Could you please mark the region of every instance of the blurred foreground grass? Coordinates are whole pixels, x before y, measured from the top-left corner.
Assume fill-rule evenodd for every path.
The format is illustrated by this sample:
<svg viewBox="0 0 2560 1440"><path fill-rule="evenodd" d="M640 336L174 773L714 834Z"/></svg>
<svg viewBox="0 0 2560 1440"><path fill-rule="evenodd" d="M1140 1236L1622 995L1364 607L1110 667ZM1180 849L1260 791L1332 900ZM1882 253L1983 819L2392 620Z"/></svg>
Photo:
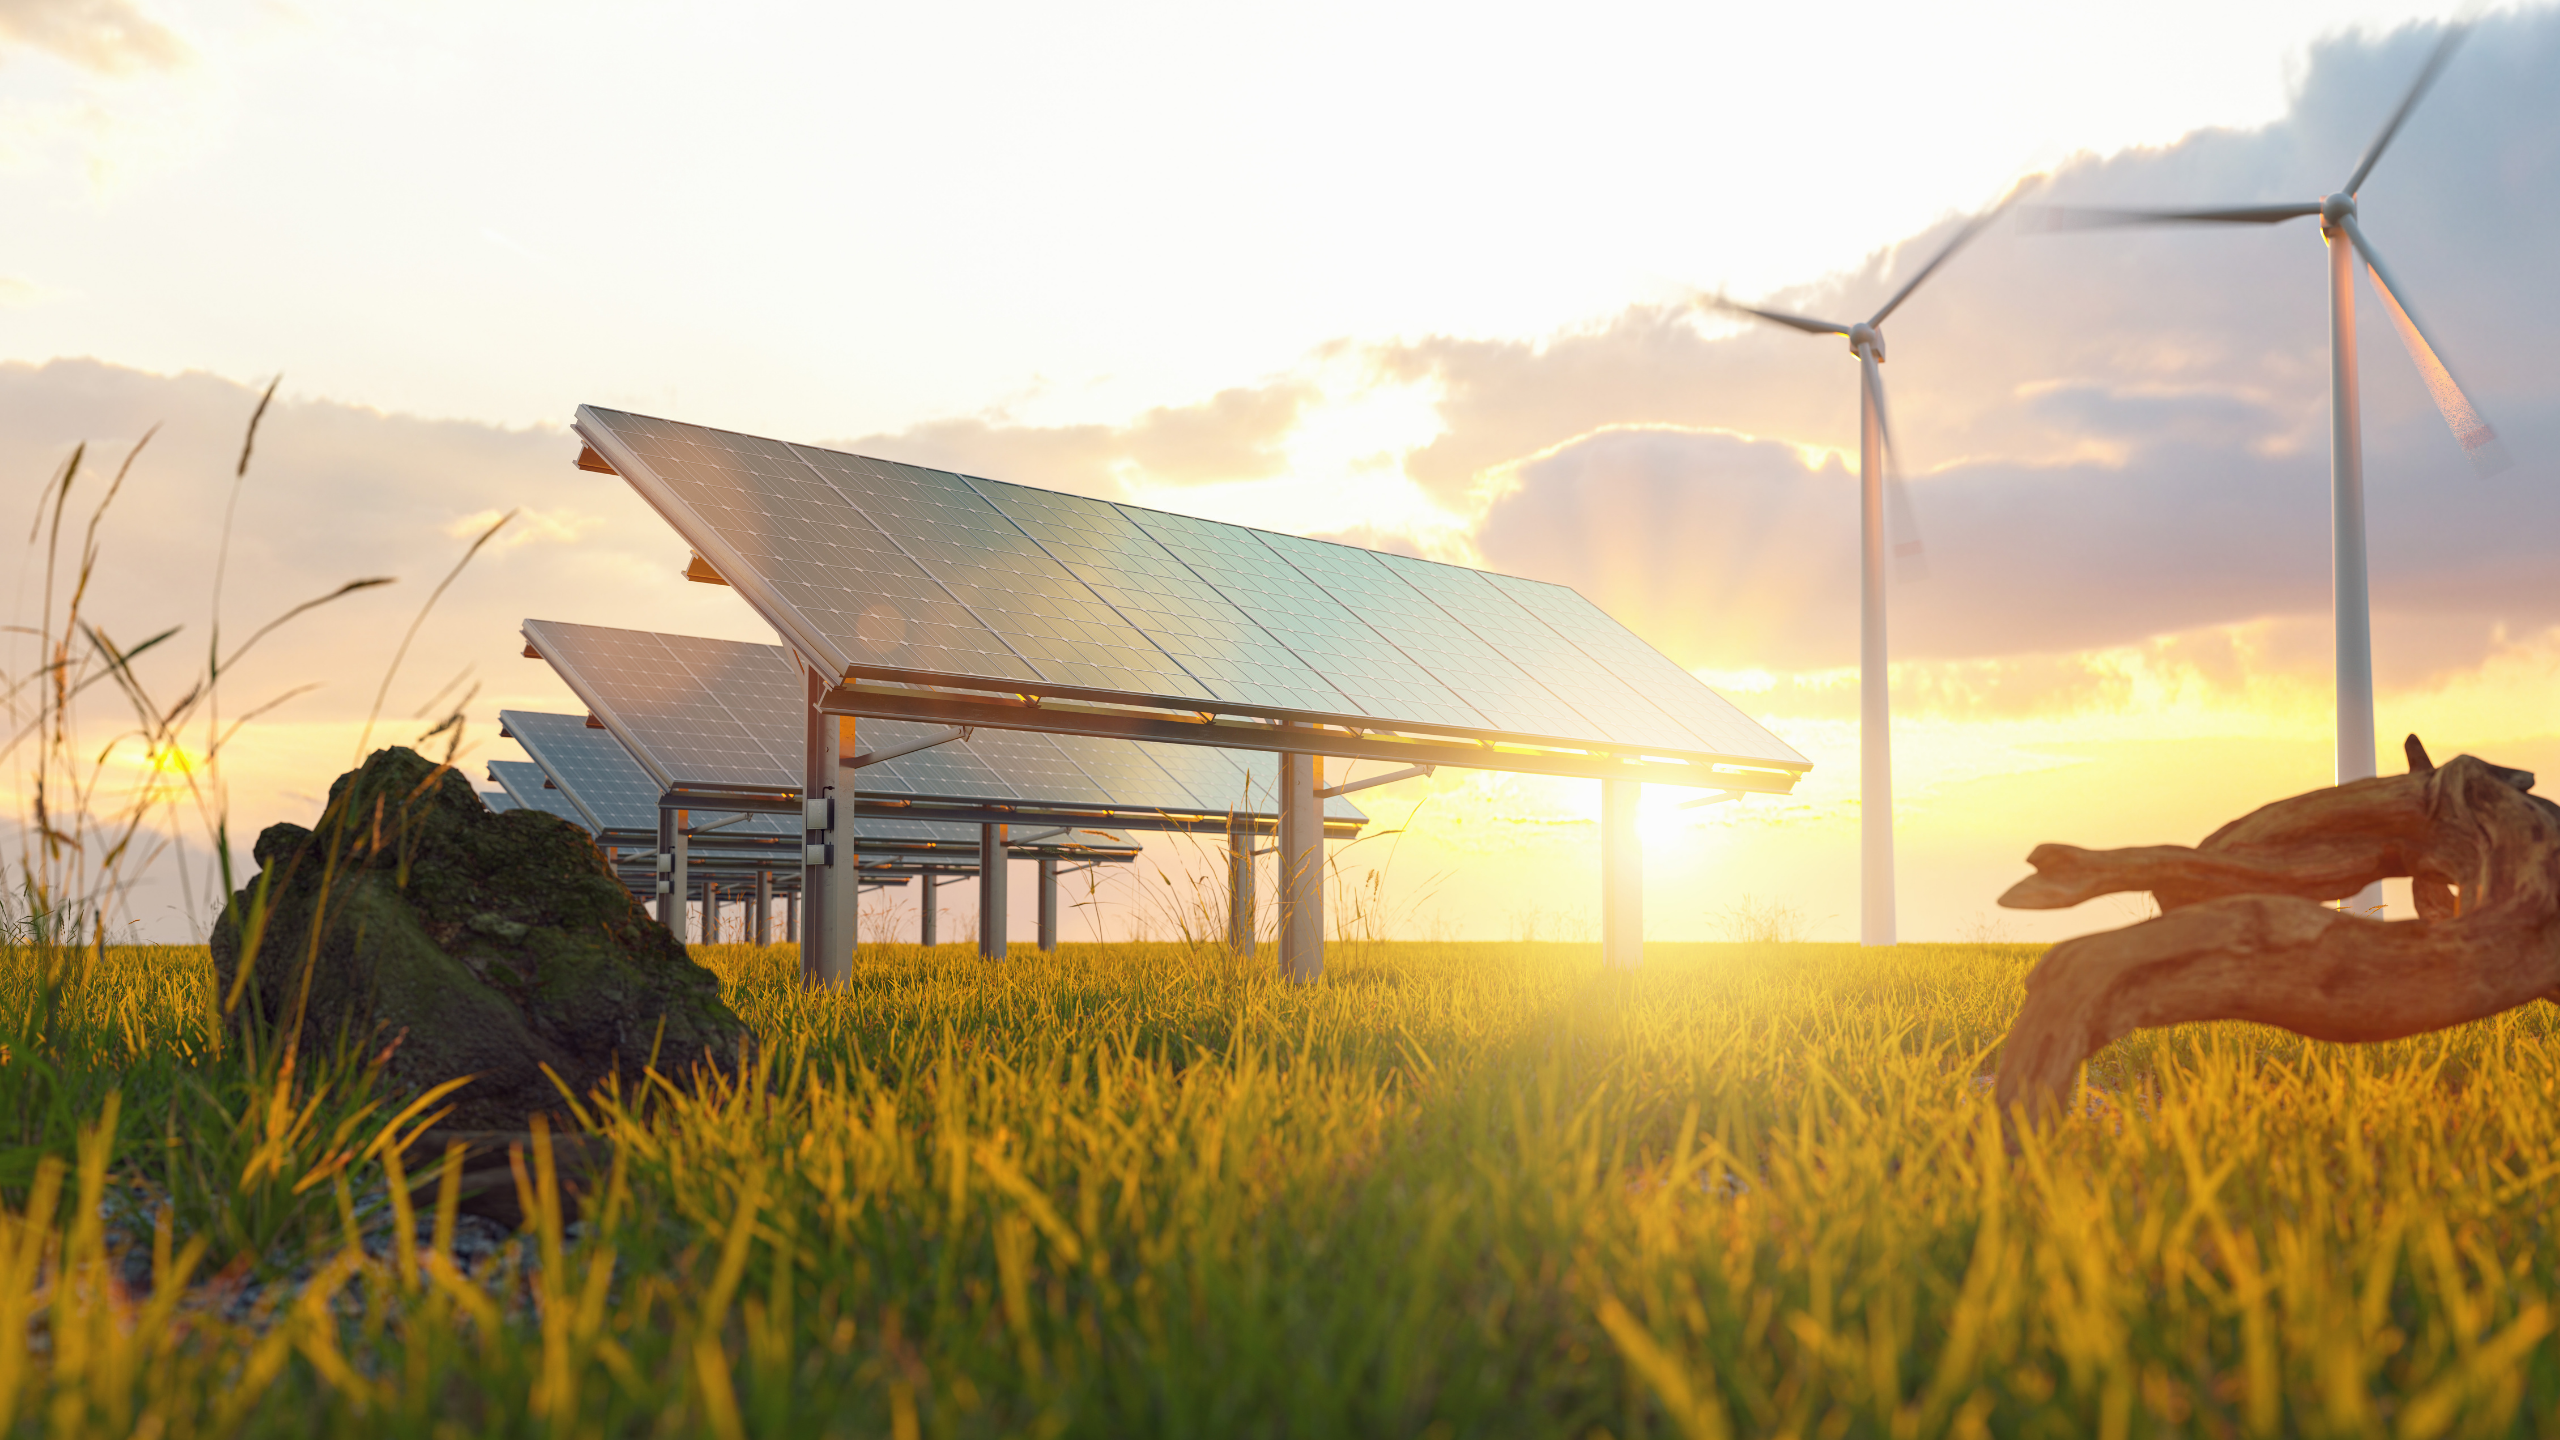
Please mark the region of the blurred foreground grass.
<svg viewBox="0 0 2560 1440"><path fill-rule="evenodd" d="M2546 1005L2417 1042L2348 1050L2236 1025L2142 1036L2101 1056L2079 1115L2005 1155L1984 1080L2034 948L1654 945L1638 974L1604 974L1593 945L1337 945L1324 983L1302 990L1182 946L1075 946L990 964L963 948L866 947L844 992L801 992L788 948L697 947L763 1042L752 1076L597 1102L587 1124L615 1140L616 1167L575 1226L548 1202L505 1262L461 1270L437 1247L382 1244L439 1224L393 1203L363 1056L276 1075L218 1047L202 950L115 950L79 963L20 952L0 979L0 1413L24 1434L1405 1435L2527 1435L2560 1427L2551 1288L2560 1281L2560 1049ZM260 1275L265 1299L237 1316L206 1299ZM559 1186L538 1150L524 1176L540 1202ZM153 1257L118 1264L118 1234Z"/></svg>

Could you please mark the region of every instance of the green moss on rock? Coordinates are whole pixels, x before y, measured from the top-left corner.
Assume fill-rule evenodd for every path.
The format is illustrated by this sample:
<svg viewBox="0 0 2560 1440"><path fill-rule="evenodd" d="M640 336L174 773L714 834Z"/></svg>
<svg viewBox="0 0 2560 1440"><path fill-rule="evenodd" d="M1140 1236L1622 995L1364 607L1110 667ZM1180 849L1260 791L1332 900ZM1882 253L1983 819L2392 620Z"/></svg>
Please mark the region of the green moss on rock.
<svg viewBox="0 0 2560 1440"><path fill-rule="evenodd" d="M462 776L403 748L384 749L335 782L317 830L281 823L261 833L254 851L262 873L233 900L210 940L223 994L234 986L254 898L266 886L265 922L237 1024L255 1015L279 1034L299 1020L305 1052L347 1041L372 1048L397 1043L389 1067L397 1082L420 1089L463 1074L477 1077L455 1096L451 1126L509 1130L562 1103L543 1066L581 1095L612 1074L633 1083L656 1053L661 1071L737 1065L745 1027L720 999L716 979L630 897L589 837L573 824L530 809L490 812Z"/></svg>

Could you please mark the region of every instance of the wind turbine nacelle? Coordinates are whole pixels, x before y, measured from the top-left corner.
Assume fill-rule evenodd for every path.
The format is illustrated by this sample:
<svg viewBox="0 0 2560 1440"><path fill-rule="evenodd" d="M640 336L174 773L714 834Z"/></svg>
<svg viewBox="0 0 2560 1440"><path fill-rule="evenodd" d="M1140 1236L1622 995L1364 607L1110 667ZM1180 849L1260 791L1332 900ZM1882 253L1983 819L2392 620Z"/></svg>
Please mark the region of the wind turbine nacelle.
<svg viewBox="0 0 2560 1440"><path fill-rule="evenodd" d="M1853 353L1862 355L1870 353L1879 364L1886 359L1884 341L1879 331L1870 323L1861 322L1850 327L1847 337Z"/></svg>

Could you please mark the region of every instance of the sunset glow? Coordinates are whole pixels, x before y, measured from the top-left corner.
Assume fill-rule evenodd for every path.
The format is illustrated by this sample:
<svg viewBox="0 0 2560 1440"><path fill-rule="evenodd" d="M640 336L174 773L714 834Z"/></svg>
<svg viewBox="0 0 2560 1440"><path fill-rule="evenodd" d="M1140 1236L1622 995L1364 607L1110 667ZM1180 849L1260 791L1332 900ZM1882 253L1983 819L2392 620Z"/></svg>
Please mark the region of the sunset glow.
<svg viewBox="0 0 2560 1440"><path fill-rule="evenodd" d="M1617 7L1567 38L1513 20L1401 9L1335 46L1348 14L1309 13L1284 35L1175 12L1080 26L1033 14L723 17L667 8L458 6L430 26L395 6L138 10L119 30L1 31L0 182L21 217L0 260L0 455L27 500L83 440L95 469L161 425L101 532L96 612L113 633L233 637L359 574L401 579L295 620L223 681L241 707L316 681L224 751L234 835L308 813L362 730L391 649L471 536L517 512L438 603L384 700L374 734L407 744L467 695L463 764L514 756L494 712L575 705L512 637L528 614L769 642L734 591L681 579L686 547L618 480L574 469L569 412L589 401L1532 577L1575 587L1815 761L1797 793L1692 809L1664 786L1643 803L1650 934L1701 939L1738 895L1798 905L1826 938L1854 925L1858 742L1856 393L1835 349L1698 311L1702 292L1813 314L1866 315L1971 213L2032 172L2055 204L2108 205L2331 184L2428 43L2435 5L2158 7L2133 18L1987 10L1940 25L1871 6L1858 22ZM1889 595L1904 933L1938 939L1978 923L2038 841L2191 841L2238 812L2325 780L2330 722L2326 346L2314 227L2056 234L2014 217L1990 229L1896 316L1885 382L1929 576ZM2369 186L2367 222L2445 353L2438 358L2375 280L2362 335L2382 762L2415 730L2435 749L2560 769L2559 410L2531 335L2560 304L2537 242L2560 16L2530 9L2493 16ZM1359 797L1396 840L1386 886L1466 935L1595 906L1593 785L1449 771ZM1740 66L1701 87L1695 56L1820 45L1927 81L1891 126ZM259 430L217 617L210 550L258 390L285 379ZM2005 918L2022 940L2115 923L2068 911ZM1198 58L1294 55L1312 89ZM2495 432L2516 467L2481 480L2461 461ZM682 77L663 108L626 103L645 76ZM880 59L857 98L833 68L847 52ZM788 22L799 39L778 51L736 36ZM152 774L183 781L198 761L171 748ZM2456 368L2471 401L2437 416Z"/></svg>

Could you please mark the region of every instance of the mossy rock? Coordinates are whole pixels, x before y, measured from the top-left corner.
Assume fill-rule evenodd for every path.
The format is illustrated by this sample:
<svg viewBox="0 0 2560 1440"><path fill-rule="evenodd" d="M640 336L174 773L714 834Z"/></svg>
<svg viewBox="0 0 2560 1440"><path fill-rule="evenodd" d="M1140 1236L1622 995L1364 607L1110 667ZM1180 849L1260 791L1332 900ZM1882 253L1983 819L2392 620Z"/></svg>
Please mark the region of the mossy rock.
<svg viewBox="0 0 2560 1440"><path fill-rule="evenodd" d="M560 1111L563 1098L543 1067L581 1096L611 1075L631 1088L654 1058L661 1073L681 1073L699 1064L735 1071L745 1026L720 998L716 978L632 898L585 831L533 809L490 812L463 777L404 748L386 748L334 783L317 829L279 823L260 834L254 852L262 873L232 901L210 939L222 994L231 993L255 899L265 887L264 926L235 1026L254 1023L279 1036L299 1022L302 1053L324 1052L341 1043L391 1051L387 1068L402 1087L420 1089L468 1074L448 1126L518 1130L533 1112Z"/></svg>

